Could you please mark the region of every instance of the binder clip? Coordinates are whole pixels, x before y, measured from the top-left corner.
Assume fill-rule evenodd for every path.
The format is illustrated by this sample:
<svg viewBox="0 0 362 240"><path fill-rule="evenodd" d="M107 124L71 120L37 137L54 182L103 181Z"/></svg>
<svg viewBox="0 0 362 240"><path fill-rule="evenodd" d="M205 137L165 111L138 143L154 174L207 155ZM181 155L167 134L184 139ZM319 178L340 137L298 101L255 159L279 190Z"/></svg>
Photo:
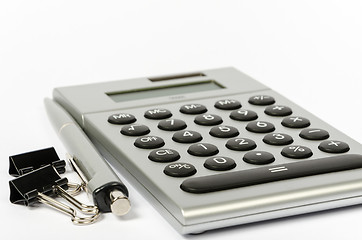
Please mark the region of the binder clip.
<svg viewBox="0 0 362 240"><path fill-rule="evenodd" d="M89 206L79 202L78 200L74 198L66 191L70 185L68 182L67 178L61 178L55 168L51 165L48 165L23 175L13 180L9 181L10 191L10 201L15 204L22 204L28 206L32 206L38 203L43 203L57 210L70 216L73 223L81 225L93 223L99 216L99 209L95 206ZM89 215L89 217L78 217L75 209L65 204L54 199L57 195L63 198L78 209L83 213Z"/></svg>
<svg viewBox="0 0 362 240"><path fill-rule="evenodd" d="M60 160L54 148L50 146L50 148L43 149L35 151L24 153L12 156L9 157L10 165L9 170L9 174L16 177L32 171L37 169L43 166L50 164L55 167L59 174L65 173L65 166L66 164L64 160Z"/></svg>

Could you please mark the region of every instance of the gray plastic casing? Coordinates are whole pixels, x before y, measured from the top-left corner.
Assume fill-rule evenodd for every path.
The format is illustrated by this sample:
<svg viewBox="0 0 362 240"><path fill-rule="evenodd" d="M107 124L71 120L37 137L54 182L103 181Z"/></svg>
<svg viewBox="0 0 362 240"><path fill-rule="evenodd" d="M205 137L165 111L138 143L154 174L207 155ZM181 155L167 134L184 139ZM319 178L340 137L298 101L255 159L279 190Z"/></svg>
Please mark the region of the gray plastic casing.
<svg viewBox="0 0 362 240"><path fill-rule="evenodd" d="M274 96L277 104L289 106L293 111L293 116L303 116L311 121L311 127L321 128L330 132L330 138L347 142L350 147L349 153L362 154L362 146L357 142L266 86L233 68L221 68L193 73L155 78L160 81L151 81L149 77L76 86L55 88L53 94L54 100L64 107L76 120L107 160L129 180L151 202L176 230L183 234L201 232L213 229L329 209L358 204L362 202L362 169L337 172L293 179L203 194L195 194L184 192L179 187L186 178L173 178L164 174L163 170L167 164L150 161L147 157L152 150L135 148L134 143L136 137L123 136L120 132L121 126L108 123L107 120L110 115L117 113L131 113L137 118L137 124L147 125L151 131L150 135L158 136L164 139L166 148L176 149L182 157L178 162L187 162L195 166L197 170L196 176L219 174L202 166L206 158L192 156L187 153L188 144L181 144L171 140L173 133L156 128L159 121L143 118L144 112L153 108L166 108L172 112L172 117L184 120L188 125L187 129L199 132L203 137L202 142L211 143L219 147L219 156L227 156L234 159L238 165L230 172L259 167L242 161L244 152L231 151L224 146L227 140L209 136L210 127L197 125L193 121L195 116L179 113L180 105L198 103L207 106L209 113L220 115L224 120L223 124L237 127L241 137L253 139L257 144L257 150L267 151L275 155L276 161L267 166L289 163L295 161L306 161L335 155L318 150L319 141L304 140L298 136L301 129L284 128L280 123L283 118L264 115L265 106L254 106L248 103L249 97L261 94ZM294 144L307 146L313 150L313 156L304 160L295 160L284 157L280 154L282 147L267 145L262 140L265 134L257 134L249 132L245 129L247 122L235 121L229 118L230 111L215 109L213 104L220 99L234 99L240 101L243 109L249 109L258 113L259 119L273 123L276 127L275 132L287 133L294 138ZM115 102L106 94L124 91L209 81L215 81L225 87L221 89L121 102Z"/></svg>

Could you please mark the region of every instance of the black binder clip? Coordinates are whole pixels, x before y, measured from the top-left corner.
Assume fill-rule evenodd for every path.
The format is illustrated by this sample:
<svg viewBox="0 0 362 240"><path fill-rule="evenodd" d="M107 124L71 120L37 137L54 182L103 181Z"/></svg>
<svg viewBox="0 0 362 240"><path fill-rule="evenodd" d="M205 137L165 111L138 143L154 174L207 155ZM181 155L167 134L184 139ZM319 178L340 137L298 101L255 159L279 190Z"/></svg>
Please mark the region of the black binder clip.
<svg viewBox="0 0 362 240"><path fill-rule="evenodd" d="M37 169L43 166L50 164L55 167L59 174L65 173L65 166L66 164L64 160L60 160L54 148L50 146L50 148L43 149L35 151L24 153L12 156L9 157L10 165L9 170L9 174L13 176L19 176Z"/></svg>
<svg viewBox="0 0 362 240"><path fill-rule="evenodd" d="M81 203L65 191L70 187L67 178L61 178L53 166L48 165L23 175L9 182L10 190L10 202L17 204L22 204L28 206L32 206L36 203L44 203L70 216L73 223L81 225L93 223L99 217L99 209L95 206L89 206ZM62 197L85 214L92 215L88 217L78 217L75 209L65 204L54 199L55 195Z"/></svg>

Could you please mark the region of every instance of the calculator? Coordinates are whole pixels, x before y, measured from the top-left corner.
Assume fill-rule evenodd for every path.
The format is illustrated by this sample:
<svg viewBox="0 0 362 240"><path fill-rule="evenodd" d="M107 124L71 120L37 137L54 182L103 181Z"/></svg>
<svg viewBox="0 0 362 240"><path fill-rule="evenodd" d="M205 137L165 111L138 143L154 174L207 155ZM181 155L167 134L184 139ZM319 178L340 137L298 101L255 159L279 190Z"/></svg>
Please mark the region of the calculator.
<svg viewBox="0 0 362 240"><path fill-rule="evenodd" d="M199 233L214 229L359 204L362 202L362 145L278 93L234 68L222 68L190 73L165 76L149 77L76 86L54 88L53 99L72 115L109 163L129 180L176 230L182 234Z"/></svg>

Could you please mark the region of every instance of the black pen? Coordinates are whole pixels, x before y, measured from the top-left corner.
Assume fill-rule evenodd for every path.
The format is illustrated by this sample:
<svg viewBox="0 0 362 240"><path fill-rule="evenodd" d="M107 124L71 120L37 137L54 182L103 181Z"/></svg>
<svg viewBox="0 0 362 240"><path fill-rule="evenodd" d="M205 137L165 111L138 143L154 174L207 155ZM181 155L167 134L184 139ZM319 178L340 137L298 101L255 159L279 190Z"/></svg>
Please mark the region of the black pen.
<svg viewBox="0 0 362 240"><path fill-rule="evenodd" d="M129 211L131 206L128 197L128 191L126 187L112 170L95 148L93 144L73 118L57 103L50 99L45 99L44 102L49 117L61 140L65 146L71 157L71 163L82 179L85 183L87 192L92 195L95 204L101 212L111 212L119 216L124 215Z"/></svg>

